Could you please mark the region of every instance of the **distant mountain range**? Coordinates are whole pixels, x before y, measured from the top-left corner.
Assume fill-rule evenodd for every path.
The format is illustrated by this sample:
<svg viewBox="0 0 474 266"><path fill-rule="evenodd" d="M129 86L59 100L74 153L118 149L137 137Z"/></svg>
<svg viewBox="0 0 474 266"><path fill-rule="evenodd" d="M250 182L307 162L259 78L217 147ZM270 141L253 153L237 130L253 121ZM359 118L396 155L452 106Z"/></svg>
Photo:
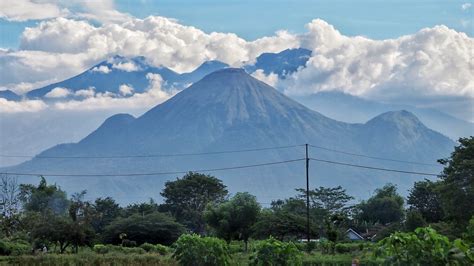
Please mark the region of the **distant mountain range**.
<svg viewBox="0 0 474 266"><path fill-rule="evenodd" d="M474 135L474 123L463 120L437 110L428 108L421 108L407 105L383 103L364 99L359 97L335 91L328 91L302 97L295 97L294 99L315 110L327 116L340 121L352 123L364 122L381 113L386 112L400 110L408 110L414 114L427 126L455 140L459 138Z"/></svg>
<svg viewBox="0 0 474 266"><path fill-rule="evenodd" d="M158 198L165 181L175 178L181 174L162 174L167 172L226 167L301 159L304 155L303 146L280 148L289 145L297 145L306 143L373 156L379 156L402 160L435 163L437 159L446 157L453 149L454 141L428 128L408 111L387 112L372 119L364 124L350 124L334 120L310 109L289 98L270 86L252 77L242 69L226 68L211 73L167 101L158 105L137 118L127 114L114 115L105 121L99 128L77 143L58 145L39 154L36 158L17 166L4 169L9 172L23 172L43 174L69 191L87 189L92 196L113 196L123 203L137 201L137 196ZM209 171L225 181L231 192L248 191L258 196L259 200L265 202L294 195L294 188L304 187L304 161L297 161L281 164L227 171ZM370 191L388 182L397 183L403 192L415 181L424 177L407 174L372 171L311 161L311 186L330 186L343 185L350 194L365 199ZM441 168L429 165L413 165L351 156L313 147L309 156L321 159L399 169L432 172L437 173ZM118 176L112 177L66 176L52 177L47 174L99 174L155 173L148 176ZM205 154L197 156L175 156L181 153L202 153L257 148L262 147L280 147L244 153ZM33 182L36 178L21 177L26 181ZM120 158L96 158L112 155ZM120 156L143 155L134 157Z"/></svg>

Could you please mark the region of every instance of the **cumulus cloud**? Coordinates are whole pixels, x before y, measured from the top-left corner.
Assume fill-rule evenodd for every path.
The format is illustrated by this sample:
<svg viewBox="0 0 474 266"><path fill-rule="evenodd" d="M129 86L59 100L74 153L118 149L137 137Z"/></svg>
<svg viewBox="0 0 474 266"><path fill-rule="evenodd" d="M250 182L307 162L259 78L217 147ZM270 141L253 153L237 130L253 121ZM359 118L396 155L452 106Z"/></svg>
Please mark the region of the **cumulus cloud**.
<svg viewBox="0 0 474 266"><path fill-rule="evenodd" d="M9 101L3 98L0 98L0 112L3 113L9 113L30 112L35 112L43 110L47 108L49 106L40 100L33 100L13 101Z"/></svg>
<svg viewBox="0 0 474 266"><path fill-rule="evenodd" d="M38 20L45 19L68 15L69 11L65 8L61 8L57 5L53 3L49 3L44 1L24 0L2 0L0 3L0 17L10 21L15 21Z"/></svg>
<svg viewBox="0 0 474 266"><path fill-rule="evenodd" d="M120 87L121 96L110 92L89 94L89 96L81 100L71 100L54 103L52 108L60 110L95 110L116 109L120 110L127 109L140 109L149 108L158 104L170 98L173 94L162 90L163 78L158 74L148 73L147 78L149 81L149 85L146 91L142 93L136 93L128 97L121 97L124 96L128 96L131 91L132 94L134 89L124 84ZM125 95L122 91L128 92Z"/></svg>
<svg viewBox="0 0 474 266"><path fill-rule="evenodd" d="M471 8L472 6L472 4L467 2L467 3L462 4L461 6L462 10L466 11L467 10Z"/></svg>
<svg viewBox="0 0 474 266"><path fill-rule="evenodd" d="M258 69L251 74L251 75L257 79L261 80L261 81L266 83L269 85L274 87L277 86L278 81L279 79L278 74L273 73L273 72L267 75L266 75L262 69Z"/></svg>
<svg viewBox="0 0 474 266"><path fill-rule="evenodd" d="M139 69L139 67L132 62L118 62L120 63L113 64L112 67L113 68L127 72L131 72L138 71Z"/></svg>
<svg viewBox="0 0 474 266"><path fill-rule="evenodd" d="M307 25L308 33L302 36L302 45L314 51L305 68L301 69L289 77L281 84L287 93L297 95L314 93L319 91L338 90L355 95L379 99L387 99L401 97L455 96L474 97L474 76L471 50L474 45L474 40L464 33L455 31L444 26L423 29L415 34L387 40L373 40L362 37L352 37L344 36L332 26L321 20L314 20Z"/></svg>
<svg viewBox="0 0 474 266"><path fill-rule="evenodd" d="M46 94L45 97L50 98L64 98L72 94L72 93L69 89L60 87L56 87Z"/></svg>
<svg viewBox="0 0 474 266"><path fill-rule="evenodd" d="M133 87L127 84L123 84L119 86L119 93L123 96L127 96L133 94L134 90Z"/></svg>
<svg viewBox="0 0 474 266"><path fill-rule="evenodd" d="M93 72L97 72L105 74L107 74L111 72L111 70L108 66L104 65L100 65L102 66L95 67L92 69L90 70Z"/></svg>

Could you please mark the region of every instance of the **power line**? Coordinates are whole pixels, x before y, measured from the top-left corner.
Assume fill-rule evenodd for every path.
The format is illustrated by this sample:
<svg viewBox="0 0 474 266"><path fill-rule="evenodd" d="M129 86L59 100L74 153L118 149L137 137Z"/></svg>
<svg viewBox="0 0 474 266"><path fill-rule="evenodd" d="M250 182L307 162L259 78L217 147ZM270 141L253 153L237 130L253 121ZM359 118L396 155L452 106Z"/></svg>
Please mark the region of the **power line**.
<svg viewBox="0 0 474 266"><path fill-rule="evenodd" d="M211 152L189 153L162 154L156 154L134 155L121 155L99 156L43 156L21 155L6 155L2 154L0 157L11 158L26 158L49 159L98 159L105 158L103 159L126 158L137 158L160 157L168 157L191 156L207 155L220 154L228 154L235 153L252 152L270 150L282 149L298 147L305 146L303 145L289 145L287 146L281 146L258 148L251 149L231 150L215 151Z"/></svg>
<svg viewBox="0 0 474 266"><path fill-rule="evenodd" d="M355 153L343 151L315 145L309 144L309 146L319 149L343 154L353 156L361 157L379 160L389 161L403 163L420 165L435 166L440 166L436 164L419 162L400 160L382 157L372 156L367 156L369 155Z"/></svg>
<svg viewBox="0 0 474 266"><path fill-rule="evenodd" d="M403 170L393 169L383 168L370 166L354 164L347 163L334 161L320 159L314 158L310 158L310 160L327 163L339 165L368 169L373 170L378 170L382 171L393 172L411 174L417 175L432 176L438 176L438 174L421 172L407 171Z"/></svg>
<svg viewBox="0 0 474 266"><path fill-rule="evenodd" d="M217 168L211 169L204 169L181 171L160 172L150 173L138 173L116 174L58 174L32 173L10 172L4 172L0 174L10 175L27 176L48 176L63 177L61 176L68 177L114 177L143 176L164 175L181 174L185 174L189 172L210 172L231 170L258 167L272 165L282 164L295 162L305 160L304 158L300 158L302 159L297 159L281 161L264 163L259 164L245 165L230 167Z"/></svg>

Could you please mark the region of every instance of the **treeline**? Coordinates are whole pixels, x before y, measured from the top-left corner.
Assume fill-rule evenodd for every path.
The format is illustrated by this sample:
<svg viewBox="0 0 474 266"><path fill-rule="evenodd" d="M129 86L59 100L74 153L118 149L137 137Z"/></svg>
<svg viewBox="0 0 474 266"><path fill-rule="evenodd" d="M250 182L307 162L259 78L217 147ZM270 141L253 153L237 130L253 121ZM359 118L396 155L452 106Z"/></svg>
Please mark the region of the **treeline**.
<svg viewBox="0 0 474 266"><path fill-rule="evenodd" d="M185 233L216 236L227 241L240 240L246 244L251 239L266 239L271 236L279 240L296 240L306 238L306 190L296 189L294 197L273 201L269 207L262 207L254 196L245 192L230 195L222 181L213 176L190 172L182 177L166 183L161 193L164 202L160 204L152 200L122 207L111 197L99 198L93 201L85 200L86 191L74 194L70 197L56 184L48 184L44 176L38 185L18 184L16 178L4 175L1 179L0 197L2 212L0 223L1 234L0 251L4 255L17 249L19 253L42 249L62 253L66 251L77 252L79 247L97 244L119 244L125 247L133 247L146 243L170 245ZM474 237L466 234L470 222L474 228L474 137L461 139L451 157L439 161L446 166L436 181L425 180L415 183L406 201L397 191L396 185L388 184L376 190L372 197L356 204L353 197L341 186L331 188L321 187L310 189L310 231L312 239L324 238L334 243L347 240L346 230L351 228L368 240L378 241L397 231L411 232L420 227L430 226L451 239L462 237L466 239Z"/></svg>

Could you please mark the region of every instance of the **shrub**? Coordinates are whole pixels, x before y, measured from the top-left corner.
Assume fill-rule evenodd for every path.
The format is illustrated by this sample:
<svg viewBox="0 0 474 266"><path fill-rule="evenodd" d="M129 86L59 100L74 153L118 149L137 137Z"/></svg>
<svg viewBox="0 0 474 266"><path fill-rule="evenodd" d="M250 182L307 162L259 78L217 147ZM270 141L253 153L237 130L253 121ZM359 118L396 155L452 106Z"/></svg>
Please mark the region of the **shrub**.
<svg viewBox="0 0 474 266"><path fill-rule="evenodd" d="M439 234L433 229L429 227L416 229L414 233L405 233L397 232L391 235L379 243L378 248L374 254L377 257L383 259L386 263L402 265L406 264L425 265L449 265L453 264L458 265L471 265L474 261L474 257L470 250L468 245L459 240L452 242L445 236Z"/></svg>
<svg viewBox="0 0 474 266"><path fill-rule="evenodd" d="M226 243L220 239L212 237L204 237L194 234L182 234L174 245L175 247L175 251L173 255L173 258L177 259L180 265L190 265L195 266L206 265L230 265L230 260L229 249Z"/></svg>
<svg viewBox="0 0 474 266"><path fill-rule="evenodd" d="M154 250L160 254L163 255L165 255L169 253L169 247L159 244L157 244L154 246Z"/></svg>
<svg viewBox="0 0 474 266"><path fill-rule="evenodd" d="M105 254L109 252L110 251L108 247L109 246L106 246L102 244L97 244L93 246L93 251L99 254Z"/></svg>
<svg viewBox="0 0 474 266"><path fill-rule="evenodd" d="M6 241L0 240L0 255L10 255L11 251L9 248L9 247Z"/></svg>
<svg viewBox="0 0 474 266"><path fill-rule="evenodd" d="M28 244L23 243L19 242L9 242L11 243L7 243L7 245L10 251L10 255L16 256L23 255L31 253L31 246Z"/></svg>
<svg viewBox="0 0 474 266"><path fill-rule="evenodd" d="M155 245L149 243L145 243L141 245L140 244L140 248L144 249L147 252L154 252L156 249Z"/></svg>
<svg viewBox="0 0 474 266"><path fill-rule="evenodd" d="M335 251L338 253L350 253L354 252L361 251L364 249L364 243L337 243L335 246Z"/></svg>
<svg viewBox="0 0 474 266"><path fill-rule="evenodd" d="M250 258L250 265L302 265L302 260L301 251L299 251L295 244L291 242L282 242L271 237L268 239L260 242L257 246L254 252Z"/></svg>
<svg viewBox="0 0 474 266"><path fill-rule="evenodd" d="M122 241L122 246L125 247L136 247L137 245L136 241L133 241L125 239L125 240Z"/></svg>

